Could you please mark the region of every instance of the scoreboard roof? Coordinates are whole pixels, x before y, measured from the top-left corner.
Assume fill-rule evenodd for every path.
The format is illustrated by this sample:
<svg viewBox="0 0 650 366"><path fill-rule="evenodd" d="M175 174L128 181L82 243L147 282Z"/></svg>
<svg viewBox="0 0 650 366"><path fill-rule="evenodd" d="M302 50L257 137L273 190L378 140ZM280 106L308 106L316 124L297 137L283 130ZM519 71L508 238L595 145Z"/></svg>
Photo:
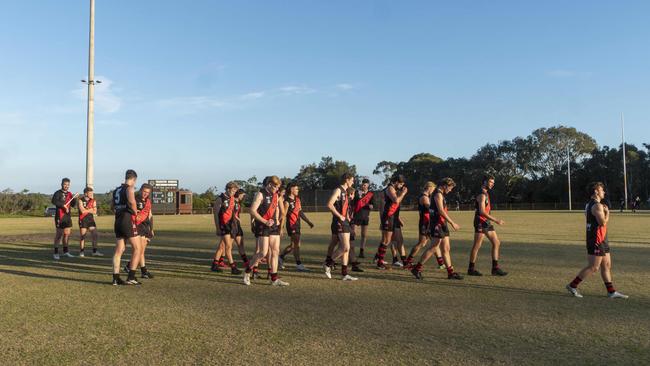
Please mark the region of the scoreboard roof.
<svg viewBox="0 0 650 366"><path fill-rule="evenodd" d="M149 180L148 183L157 188L173 188L178 189L179 185L179 180Z"/></svg>

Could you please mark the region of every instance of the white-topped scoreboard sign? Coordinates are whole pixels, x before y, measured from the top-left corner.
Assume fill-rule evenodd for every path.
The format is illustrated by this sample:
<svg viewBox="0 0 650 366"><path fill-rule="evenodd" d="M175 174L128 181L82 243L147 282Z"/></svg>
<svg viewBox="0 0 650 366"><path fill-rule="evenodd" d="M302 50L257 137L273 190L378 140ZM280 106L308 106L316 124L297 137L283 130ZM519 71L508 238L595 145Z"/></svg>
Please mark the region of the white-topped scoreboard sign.
<svg viewBox="0 0 650 366"><path fill-rule="evenodd" d="M158 179L154 180L149 180L148 183L153 186L152 195L152 209L154 214L169 214L176 213L177 205L177 193L179 189L179 180L163 180Z"/></svg>

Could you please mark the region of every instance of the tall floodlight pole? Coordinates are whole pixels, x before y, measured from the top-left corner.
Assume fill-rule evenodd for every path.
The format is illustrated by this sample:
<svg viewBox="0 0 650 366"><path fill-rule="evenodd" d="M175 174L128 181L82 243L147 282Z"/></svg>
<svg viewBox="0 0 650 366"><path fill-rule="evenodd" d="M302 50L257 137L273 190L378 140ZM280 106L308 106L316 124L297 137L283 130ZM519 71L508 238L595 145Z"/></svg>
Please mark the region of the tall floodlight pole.
<svg viewBox="0 0 650 366"><path fill-rule="evenodd" d="M624 184L624 190L625 208L627 211L628 207L628 187L627 183L626 160L626 149L625 144L624 121L624 115L625 114L621 113L621 125L622 147L622 160L623 164Z"/></svg>
<svg viewBox="0 0 650 366"><path fill-rule="evenodd" d="M94 184L94 86L95 82L94 77L94 29L95 7L95 0L90 0L90 14L89 37L88 79L87 80L88 90L87 113L87 140L86 163L86 186L92 188Z"/></svg>
<svg viewBox="0 0 650 366"><path fill-rule="evenodd" d="M569 211L573 210L572 209L572 204L571 183L571 176L570 155L570 149L568 145L567 146L567 169L568 189L568 203Z"/></svg>

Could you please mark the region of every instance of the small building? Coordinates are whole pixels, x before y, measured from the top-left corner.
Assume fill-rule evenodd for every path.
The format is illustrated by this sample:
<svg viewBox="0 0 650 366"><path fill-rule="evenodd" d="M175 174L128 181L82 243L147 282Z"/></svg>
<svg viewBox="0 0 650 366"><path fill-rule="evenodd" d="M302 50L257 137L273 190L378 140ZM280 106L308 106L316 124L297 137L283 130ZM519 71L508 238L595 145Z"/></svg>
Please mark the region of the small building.
<svg viewBox="0 0 650 366"><path fill-rule="evenodd" d="M153 188L151 198L152 196L152 211L154 215L177 214L192 214L192 192L188 190L179 190L179 180L162 180L156 179L147 181Z"/></svg>

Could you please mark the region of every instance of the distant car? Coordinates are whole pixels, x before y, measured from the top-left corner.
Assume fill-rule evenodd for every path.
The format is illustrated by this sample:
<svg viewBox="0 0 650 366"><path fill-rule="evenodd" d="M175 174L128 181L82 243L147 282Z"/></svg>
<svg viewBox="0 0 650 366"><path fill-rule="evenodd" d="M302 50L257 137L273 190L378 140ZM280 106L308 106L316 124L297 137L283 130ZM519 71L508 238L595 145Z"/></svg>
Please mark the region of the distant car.
<svg viewBox="0 0 650 366"><path fill-rule="evenodd" d="M52 206L48 207L46 207L44 211L44 216L47 217L54 217L56 212L56 207Z"/></svg>

